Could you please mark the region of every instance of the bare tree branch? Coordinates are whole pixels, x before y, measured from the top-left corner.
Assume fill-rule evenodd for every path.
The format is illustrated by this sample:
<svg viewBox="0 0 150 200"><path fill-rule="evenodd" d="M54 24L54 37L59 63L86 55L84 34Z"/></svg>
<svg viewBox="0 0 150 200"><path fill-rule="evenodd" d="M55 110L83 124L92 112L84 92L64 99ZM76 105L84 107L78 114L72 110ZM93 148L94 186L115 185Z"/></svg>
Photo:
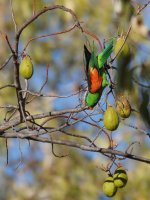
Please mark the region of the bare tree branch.
<svg viewBox="0 0 150 200"><path fill-rule="evenodd" d="M88 108L86 105L86 107L74 109L63 110L59 111L52 111L45 113L34 115L30 115L26 117L26 121L29 121L33 119L36 120L34 119L39 119L49 117L57 116L69 113L78 113L82 111L87 109ZM5 123L0 124L0 132L2 132L9 129L10 128L14 126L14 127L19 124L25 121L21 121L20 118L21 117L16 117L11 120L7 122L3 122Z"/></svg>
<svg viewBox="0 0 150 200"><path fill-rule="evenodd" d="M51 143L55 144L68 146L77 148L82 150L87 151L95 152L109 155L113 155L121 157L126 158L133 160L140 161L145 163L150 164L150 159L139 156L138 156L131 154L125 153L121 151L111 149L101 148L97 147L89 146L82 144L70 141L64 140L57 140L43 137L35 136L28 137L27 135L19 133L3 133L0 137L5 138L13 138L28 139L44 143Z"/></svg>

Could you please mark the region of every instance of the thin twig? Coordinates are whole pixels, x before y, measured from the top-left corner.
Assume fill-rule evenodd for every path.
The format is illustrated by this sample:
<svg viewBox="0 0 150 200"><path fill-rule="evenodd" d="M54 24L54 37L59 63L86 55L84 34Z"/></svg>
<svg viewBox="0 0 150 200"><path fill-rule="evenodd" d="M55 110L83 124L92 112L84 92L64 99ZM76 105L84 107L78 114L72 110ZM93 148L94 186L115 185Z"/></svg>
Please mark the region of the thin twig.
<svg viewBox="0 0 150 200"><path fill-rule="evenodd" d="M32 92L28 90L21 90L18 92L25 92L33 96L41 97L45 97L58 98L68 98L74 96L78 94L83 90L81 88L81 90L76 92L72 94L66 95L56 95L48 94L44 94L37 92Z"/></svg>
<svg viewBox="0 0 150 200"><path fill-rule="evenodd" d="M18 164L15 168L15 170L17 170L23 162L23 154L21 149L20 140L18 137L19 148L20 154L20 159Z"/></svg>
<svg viewBox="0 0 150 200"><path fill-rule="evenodd" d="M18 106L12 105L2 105L4 106L0 106L0 108L13 109L18 109Z"/></svg>
<svg viewBox="0 0 150 200"><path fill-rule="evenodd" d="M9 161L9 157L8 144L8 139L6 138L5 142L6 140L6 159L7 157L6 161L6 165L8 165Z"/></svg>
<svg viewBox="0 0 150 200"><path fill-rule="evenodd" d="M23 52L24 53L31 42L38 39L42 39L42 38L54 36L59 35L70 32L71 31L77 27L76 23L75 25L74 25L70 28L66 30L62 31L49 34L46 34L32 38L29 40L23 49L22 53Z"/></svg>
<svg viewBox="0 0 150 200"><path fill-rule="evenodd" d="M136 15L139 15L143 9L144 10L150 3L150 1L149 1L146 3L141 7L140 6L136 13Z"/></svg>
<svg viewBox="0 0 150 200"><path fill-rule="evenodd" d="M8 87L12 88L16 88L16 85L14 84L8 84L3 86L1 86L0 89L1 91L1 89L10 88Z"/></svg>
<svg viewBox="0 0 150 200"><path fill-rule="evenodd" d="M132 80L138 85L145 88L150 88L150 85L146 85L142 83L141 83L138 81L132 76Z"/></svg>
<svg viewBox="0 0 150 200"><path fill-rule="evenodd" d="M94 142L95 141L92 141L89 137L77 134L74 134L64 131L61 130L61 132L67 135L79 138L87 140L90 144L90 146L92 146L97 147Z"/></svg>
<svg viewBox="0 0 150 200"><path fill-rule="evenodd" d="M14 24L15 30L15 34L17 31L17 24L15 19L13 7L12 2L12 0L10 0L10 6L11 10L12 18Z"/></svg>
<svg viewBox="0 0 150 200"><path fill-rule="evenodd" d="M15 52L9 40L7 35L5 33L4 37L13 55L14 57Z"/></svg>
<svg viewBox="0 0 150 200"><path fill-rule="evenodd" d="M5 121L9 121L15 114L17 111L17 109L12 108L11 110L7 111L6 115L5 116ZM10 113L11 112L10 116L7 118L6 118L8 113Z"/></svg>
<svg viewBox="0 0 150 200"><path fill-rule="evenodd" d="M150 132L144 131L146 130L141 129L138 127L134 125L124 123L124 125L125 125L139 131L140 132L145 134L146 135L150 135Z"/></svg>
<svg viewBox="0 0 150 200"><path fill-rule="evenodd" d="M46 76L45 81L41 87L38 93L37 94L39 95L35 95L28 101L26 101L26 104L28 104L36 98L36 96L40 95L43 89L47 83L48 81L48 73L49 63L46 67ZM26 92L27 94L28 89Z"/></svg>
<svg viewBox="0 0 150 200"><path fill-rule="evenodd" d="M0 66L0 70L4 68L9 62L13 56L12 54L11 54L4 63L4 64Z"/></svg>
<svg viewBox="0 0 150 200"><path fill-rule="evenodd" d="M131 154L133 150L133 146L136 144L140 145L140 142L136 141L134 142L132 142L125 151L125 153ZM131 148L132 146L132 150Z"/></svg>
<svg viewBox="0 0 150 200"><path fill-rule="evenodd" d="M97 134L96 136L91 142L90 146L92 146L93 144L96 145L94 143L98 138L100 135L102 130L100 129Z"/></svg>
<svg viewBox="0 0 150 200"><path fill-rule="evenodd" d="M103 50L103 46L99 38L98 39L98 35L97 37L94 33L90 32L87 30L83 28L83 32L87 34L88 35L89 35L94 38L94 39L98 41L101 52Z"/></svg>

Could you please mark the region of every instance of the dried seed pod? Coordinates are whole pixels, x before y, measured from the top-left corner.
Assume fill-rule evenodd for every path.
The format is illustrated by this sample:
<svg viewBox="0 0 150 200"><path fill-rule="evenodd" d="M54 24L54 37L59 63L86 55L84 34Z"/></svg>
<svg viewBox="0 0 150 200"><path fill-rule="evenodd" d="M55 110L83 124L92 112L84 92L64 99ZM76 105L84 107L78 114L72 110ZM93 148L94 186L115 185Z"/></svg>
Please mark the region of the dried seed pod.
<svg viewBox="0 0 150 200"><path fill-rule="evenodd" d="M118 97L118 98L116 102L116 109L119 115L123 118L128 118L130 116L131 112L131 107L129 102L125 96L122 96Z"/></svg>

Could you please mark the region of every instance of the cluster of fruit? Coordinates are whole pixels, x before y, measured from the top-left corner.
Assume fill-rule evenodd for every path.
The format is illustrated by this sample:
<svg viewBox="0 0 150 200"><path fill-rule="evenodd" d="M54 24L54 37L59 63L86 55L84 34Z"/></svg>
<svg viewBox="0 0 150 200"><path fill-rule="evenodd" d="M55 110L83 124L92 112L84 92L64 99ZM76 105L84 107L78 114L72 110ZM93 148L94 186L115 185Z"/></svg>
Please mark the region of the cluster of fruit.
<svg viewBox="0 0 150 200"><path fill-rule="evenodd" d="M123 95L119 95L116 101L116 103L115 108L110 105L108 105L108 107L104 113L103 121L104 125L105 128L110 131L113 131L117 129L119 125L119 117L123 118L127 118L130 116L131 112L131 107L129 102L125 96ZM108 197L113 197L116 193L118 189L119 188L123 188L126 184L128 180L128 177L126 172L124 168L122 167L118 167L115 171L113 176L111 175L108 176L104 182L103 186L103 190L104 194ZM124 42L124 38L125 39L122 35L117 41L114 50L114 52L117 53L121 47ZM127 44L126 44L123 46L122 53L127 55L129 52L129 48Z"/></svg>
<svg viewBox="0 0 150 200"><path fill-rule="evenodd" d="M123 188L126 184L128 180L128 177L126 172L124 168L122 167L118 167L115 171L113 176L111 175L109 175L106 179L103 184L103 190L104 194L108 197L113 197L116 193L118 189L119 188Z"/></svg>

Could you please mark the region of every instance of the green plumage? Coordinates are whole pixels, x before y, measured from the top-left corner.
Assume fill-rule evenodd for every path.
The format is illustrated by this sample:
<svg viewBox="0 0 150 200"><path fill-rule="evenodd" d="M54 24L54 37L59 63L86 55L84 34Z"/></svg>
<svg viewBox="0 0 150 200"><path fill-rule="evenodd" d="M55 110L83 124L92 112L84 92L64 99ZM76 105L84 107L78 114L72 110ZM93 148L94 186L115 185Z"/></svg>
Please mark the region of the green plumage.
<svg viewBox="0 0 150 200"><path fill-rule="evenodd" d="M85 101L87 106L93 108L98 102L100 98L101 94L99 92L95 93L91 93L88 91L86 95Z"/></svg>
<svg viewBox="0 0 150 200"><path fill-rule="evenodd" d="M102 83L102 88L106 88L105 87L110 85L109 81L107 79L107 75L105 70L103 70L102 75L103 80Z"/></svg>
<svg viewBox="0 0 150 200"><path fill-rule="evenodd" d="M88 91L85 98L86 105L91 108L95 107L96 105L99 101L101 97L102 93L105 88L105 87L109 85L109 83L106 78L104 79L103 80L103 81L101 89L100 88L99 92L93 93L91 93Z"/></svg>
<svg viewBox="0 0 150 200"><path fill-rule="evenodd" d="M111 54L113 50L113 39L105 48L98 56L98 64L99 68L102 68L107 61L107 60Z"/></svg>

